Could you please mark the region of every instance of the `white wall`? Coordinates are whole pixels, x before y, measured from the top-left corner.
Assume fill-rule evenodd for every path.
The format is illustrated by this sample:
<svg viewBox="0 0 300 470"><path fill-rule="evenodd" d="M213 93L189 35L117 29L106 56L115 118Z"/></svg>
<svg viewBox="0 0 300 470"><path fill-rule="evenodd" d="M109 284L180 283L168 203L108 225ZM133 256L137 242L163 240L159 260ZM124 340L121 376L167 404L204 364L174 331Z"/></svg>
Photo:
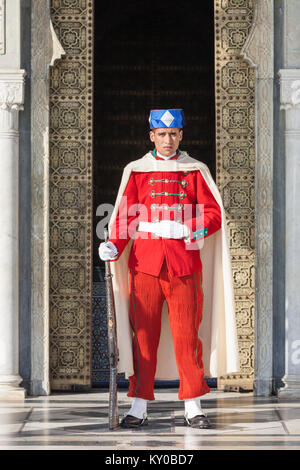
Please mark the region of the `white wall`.
<svg viewBox="0 0 300 470"><path fill-rule="evenodd" d="M0 55L0 69L20 69L21 61L21 49L20 26L20 0L2 0L2 4L5 6L4 21L1 21L0 26L0 39L3 35L3 26L4 28L4 49L5 53Z"/></svg>

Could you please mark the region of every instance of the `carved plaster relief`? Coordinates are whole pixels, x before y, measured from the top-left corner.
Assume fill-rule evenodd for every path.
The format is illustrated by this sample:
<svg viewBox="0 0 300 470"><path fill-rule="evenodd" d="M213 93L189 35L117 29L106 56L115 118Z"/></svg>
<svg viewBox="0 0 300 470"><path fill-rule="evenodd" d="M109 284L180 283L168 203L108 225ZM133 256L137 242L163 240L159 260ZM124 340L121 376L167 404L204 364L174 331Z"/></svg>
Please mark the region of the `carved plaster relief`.
<svg viewBox="0 0 300 470"><path fill-rule="evenodd" d="M240 372L234 375L218 378L218 388L241 387L245 389L253 389L254 367L254 330L255 284L254 229L255 225L254 212L255 141L254 73L253 67L240 57L241 50L247 39L251 29L254 10L253 0L215 0L215 37L216 105L216 181L221 193L227 217L235 297L236 316L240 361Z"/></svg>
<svg viewBox="0 0 300 470"><path fill-rule="evenodd" d="M255 68L256 129L255 127L256 143L255 190L255 211L256 215L255 234L255 258L256 262L255 275L255 328L256 332L255 355L255 379L254 386L256 395L267 395L271 394L273 367L273 309L272 300L273 270L273 216L273 106L274 67L273 62L274 40L273 0L254 1L254 18L252 28L245 44L240 54Z"/></svg>
<svg viewBox="0 0 300 470"><path fill-rule="evenodd" d="M31 335L32 340L31 347L31 387L30 394L35 395L46 395L50 393L49 369L49 73L48 68L53 54L50 27L50 0L33 0L32 5L32 55L31 84L31 98L32 120L31 124L32 148L32 170L31 174L32 196L32 205L31 222L32 226L31 243Z"/></svg>
<svg viewBox="0 0 300 470"><path fill-rule="evenodd" d="M1 55L5 54L5 0L0 0L0 55Z"/></svg>

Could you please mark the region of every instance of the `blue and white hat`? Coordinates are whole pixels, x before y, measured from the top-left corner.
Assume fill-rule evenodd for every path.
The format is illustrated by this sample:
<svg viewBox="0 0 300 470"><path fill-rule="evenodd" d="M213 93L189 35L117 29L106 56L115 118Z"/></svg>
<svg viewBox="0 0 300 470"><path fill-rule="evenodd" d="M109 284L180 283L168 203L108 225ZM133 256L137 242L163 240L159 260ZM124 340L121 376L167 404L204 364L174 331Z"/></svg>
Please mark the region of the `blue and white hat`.
<svg viewBox="0 0 300 470"><path fill-rule="evenodd" d="M184 114L183 109L161 109L159 110L151 110L149 120L150 125L150 129L159 128L181 128L185 126L186 122Z"/></svg>

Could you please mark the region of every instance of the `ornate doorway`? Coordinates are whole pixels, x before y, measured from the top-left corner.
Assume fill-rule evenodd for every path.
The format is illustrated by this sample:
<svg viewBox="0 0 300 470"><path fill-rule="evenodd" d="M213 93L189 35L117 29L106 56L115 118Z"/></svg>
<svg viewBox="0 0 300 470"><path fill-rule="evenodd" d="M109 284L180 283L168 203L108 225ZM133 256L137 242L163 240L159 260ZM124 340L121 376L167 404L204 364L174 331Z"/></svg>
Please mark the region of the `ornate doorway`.
<svg viewBox="0 0 300 470"><path fill-rule="evenodd" d="M254 71L239 55L251 28L253 4L251 0L214 0L214 11L210 0L200 2L186 1L173 6L173 14L155 1L143 2L142 12L140 2L114 2L113 7L102 9L99 17L94 2L86 0L52 0L51 16L56 33L66 53L65 57L57 62L51 71L50 105L51 119L50 146L50 369L52 390L91 386L93 380L92 361L92 330L101 332L94 342L94 357L105 359L103 348L103 325L92 323L92 265L100 267L94 271L94 282L99 282L101 267L97 259L96 206L102 202L113 202L119 184L121 171L125 163L140 156L150 147L145 133L149 108L160 106L179 106L186 108L190 123L186 130L184 142L190 153L208 164L219 186L227 213L233 265L242 369L240 375L218 381L220 386L230 383L252 389L254 352L254 131ZM98 312L103 308L103 294L94 286ZM96 372L94 381L106 372L106 366L101 366ZM213 13L214 13L215 62L213 58ZM155 9L161 15L154 22L151 15ZM93 53L97 46L95 66L93 75ZM92 202L93 175L94 179L94 208ZM93 126L93 102L95 121L97 125ZM93 99L93 76L95 87ZM145 44L145 29L148 37ZM94 18L98 25L94 29Z"/></svg>
<svg viewBox="0 0 300 470"><path fill-rule="evenodd" d="M207 1L200 4L197 0L186 0L175 3L170 1L160 2L143 2L143 7L137 9L135 1L121 2L114 2L113 6L95 5L95 33L94 56L95 60L94 153L94 215L97 214L97 207L103 203L114 204L123 169L127 163L144 155L151 147L148 135L148 117L150 109L169 107L184 108L188 119L188 124L185 129L182 148L206 162L215 175L215 112L214 89L214 14L212 2ZM93 384L106 380L109 374L106 341L105 288L103 281L104 264L99 260L98 253L99 239L97 235L97 223L101 219L100 214L94 218L94 245L93 346Z"/></svg>

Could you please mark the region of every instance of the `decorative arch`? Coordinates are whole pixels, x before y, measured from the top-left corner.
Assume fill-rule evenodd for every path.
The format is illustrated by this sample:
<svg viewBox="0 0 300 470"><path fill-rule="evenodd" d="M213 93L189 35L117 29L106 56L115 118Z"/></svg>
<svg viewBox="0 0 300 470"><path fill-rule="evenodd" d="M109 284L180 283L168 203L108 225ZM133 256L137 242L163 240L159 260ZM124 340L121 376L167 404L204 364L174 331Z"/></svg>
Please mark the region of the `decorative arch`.
<svg viewBox="0 0 300 470"><path fill-rule="evenodd" d="M93 99L93 0L87 0L49 0L50 11L44 13L45 3L38 0L35 4L35 27L37 32L37 19L51 17L56 35L65 52L65 57L55 62L50 74L50 91L49 174L47 179L46 158L41 173L49 183L49 207L41 205L37 198L34 203L34 210L46 227L49 219L49 230L44 239L44 250L49 240L49 284L44 280L42 293L38 285L40 269L37 265L34 272L36 281L33 286L33 296L46 306L49 298L49 310L44 309L44 325L49 321L50 378L52 389L70 389L90 386L91 374L91 335L92 259L91 255L92 225L92 121ZM254 373L254 346L257 351L262 347L262 341L258 339L255 346L254 319L259 326L260 318L270 318L270 301L262 317L255 318L254 310L259 298L255 299L255 285L256 251L259 246L269 254L269 243L260 239L261 225L256 224L256 208L261 206L264 193L255 196L256 172L261 179L266 173L256 169L260 161L255 162L255 68L240 55L252 56L253 42L253 13L258 22L263 13L258 1L246 0L215 0L215 56L216 78L216 152L217 183L222 195L227 215L236 299L238 329L242 370L240 374L219 380L219 387L231 386L252 389ZM43 133L41 129L47 129L47 122L41 128L36 118L34 133L40 132L39 144L42 149L48 132ZM46 335L43 341L36 342L36 358L41 350L46 361ZM43 265L45 279L48 264ZM43 376L40 367L37 382ZM270 234L270 224L263 233ZM262 269L258 267L258 275L262 275ZM43 61L37 51L37 60ZM264 212L258 220L263 222ZM48 83L44 75L43 84ZM269 272L264 278L269 280ZM34 368L38 370L37 360ZM264 326L269 325L264 319ZM33 331L38 331L38 324ZM46 182L44 188L47 194Z"/></svg>

